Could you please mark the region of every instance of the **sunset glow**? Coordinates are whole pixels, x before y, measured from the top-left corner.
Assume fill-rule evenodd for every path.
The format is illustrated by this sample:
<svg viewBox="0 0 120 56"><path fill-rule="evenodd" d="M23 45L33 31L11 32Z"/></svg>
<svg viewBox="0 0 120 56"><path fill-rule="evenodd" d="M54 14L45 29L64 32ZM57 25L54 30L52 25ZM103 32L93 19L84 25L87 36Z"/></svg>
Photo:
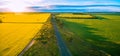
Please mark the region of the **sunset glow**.
<svg viewBox="0 0 120 56"><path fill-rule="evenodd" d="M40 2L42 0L36 0L38 1L34 0L29 0L31 1L27 0L16 0L12 1L8 0L4 0L0 3L2 3L2 7L1 5L0 8L8 9L6 10L9 12L29 12L34 11L28 7L30 7L30 6L37 2Z"/></svg>

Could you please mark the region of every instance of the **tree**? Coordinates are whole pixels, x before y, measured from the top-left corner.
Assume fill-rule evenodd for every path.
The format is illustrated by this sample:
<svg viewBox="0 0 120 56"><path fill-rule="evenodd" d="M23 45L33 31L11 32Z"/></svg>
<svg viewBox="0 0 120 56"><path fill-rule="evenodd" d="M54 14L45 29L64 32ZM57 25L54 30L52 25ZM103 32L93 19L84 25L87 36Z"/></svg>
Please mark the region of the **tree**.
<svg viewBox="0 0 120 56"><path fill-rule="evenodd" d="M2 23L2 18L4 18L0 16L0 23Z"/></svg>
<svg viewBox="0 0 120 56"><path fill-rule="evenodd" d="M2 23L2 20L0 18L0 23Z"/></svg>

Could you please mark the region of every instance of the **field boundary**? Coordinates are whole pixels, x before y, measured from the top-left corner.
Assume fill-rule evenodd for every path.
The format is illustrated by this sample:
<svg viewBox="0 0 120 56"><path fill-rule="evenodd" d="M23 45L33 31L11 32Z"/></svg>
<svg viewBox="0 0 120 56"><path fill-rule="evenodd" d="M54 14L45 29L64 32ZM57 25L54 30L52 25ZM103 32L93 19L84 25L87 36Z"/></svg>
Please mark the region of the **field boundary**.
<svg viewBox="0 0 120 56"><path fill-rule="evenodd" d="M41 29L39 30L38 31L36 34L26 46L17 56L23 56L24 54L35 42L36 40L34 39L41 36L39 36L40 30L43 30ZM51 16L49 16L46 22L41 23L40 22L36 24L43 24L44 23L44 25L40 28L43 28L46 23L49 22L50 18L51 20Z"/></svg>
<svg viewBox="0 0 120 56"><path fill-rule="evenodd" d="M35 43L35 38L40 36L38 36L38 35L41 29L40 29L38 33L37 31L37 33L26 46L17 56L23 56L24 53ZM42 25L42 27L43 27L43 26Z"/></svg>

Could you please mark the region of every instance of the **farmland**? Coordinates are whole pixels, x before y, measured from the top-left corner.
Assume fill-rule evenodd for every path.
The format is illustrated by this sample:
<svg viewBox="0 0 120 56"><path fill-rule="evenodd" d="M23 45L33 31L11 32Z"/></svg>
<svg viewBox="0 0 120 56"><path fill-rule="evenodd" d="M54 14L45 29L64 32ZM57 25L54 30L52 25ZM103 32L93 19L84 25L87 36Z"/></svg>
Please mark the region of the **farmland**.
<svg viewBox="0 0 120 56"><path fill-rule="evenodd" d="M82 18L87 19L88 17L88 19L92 18L96 18L90 15L90 14L78 13L64 13L56 15L57 18L62 18L73 19L74 18L75 19ZM80 15L82 16L79 16ZM68 16L69 16L69 17L68 18Z"/></svg>
<svg viewBox="0 0 120 56"><path fill-rule="evenodd" d="M49 18L50 17L50 13L42 13L38 14L32 13L34 14L30 13L32 14L22 14L6 13L0 13L0 21L1 19L2 23L0 23L0 56L17 56L28 44L34 37L42 28L44 24L38 24L42 22L43 22L45 23ZM35 22L39 22L39 23L33 23ZM29 22L31 23L28 23Z"/></svg>
<svg viewBox="0 0 120 56"><path fill-rule="evenodd" d="M65 44L65 48L69 51L72 56L120 56L119 52L120 48L120 31L119 33L120 27L119 28L120 21L119 17L120 18L119 14L108 14L102 13L104 14L94 13L90 13L92 14L86 13L53 13L52 15L49 13L0 13L0 56L41 56L60 56L62 52L66 52L59 48L63 48L64 50L64 47L60 47L60 45L57 45L60 43L61 45ZM61 32L60 33L58 37L57 36L56 31L58 31L57 33ZM56 26L56 30L55 32L54 26ZM50 19L54 19L54 21L50 21L52 20ZM56 25L51 24L54 22L55 24ZM25 47L29 47L28 49Z"/></svg>
<svg viewBox="0 0 120 56"><path fill-rule="evenodd" d="M51 15L48 13L16 13L18 14L12 13L0 13L0 18L2 21L3 22L46 22L48 17ZM36 14L37 14L37 15L36 16Z"/></svg>
<svg viewBox="0 0 120 56"><path fill-rule="evenodd" d="M47 25L46 23L38 33L37 36L39 36L35 38L36 42L35 40L35 45L34 43L32 47L31 45L31 48L27 50L23 56L60 56L60 53L58 47L56 38L53 27L50 21L48 23L47 21Z"/></svg>
<svg viewBox="0 0 120 56"><path fill-rule="evenodd" d="M119 29L120 31L119 23L120 25L120 18L119 20L120 16L118 14L114 15L110 14L102 14L96 13L98 14L91 14L98 17L97 19L92 19L86 18L88 19L80 18L76 19L72 18L70 19L68 18L73 16L66 15L61 14L61 15L66 16L68 17L64 18L60 17L55 19L58 21L58 26L65 41L68 47L73 55L74 56L97 56L95 55L100 56L110 56L108 55L116 56L120 56L119 52L120 48L120 38L118 37L120 37L119 33L120 35ZM78 16L83 16L81 15L80 15Z"/></svg>
<svg viewBox="0 0 120 56"><path fill-rule="evenodd" d="M0 44L0 55L3 56L9 56L10 55L15 56L20 53L23 48L24 50L24 47L28 44L38 31L39 30L40 30L43 24L25 24L27 25L23 24L11 24L5 23L7 24L0 24L0 32L1 30L0 35L0 39L1 37Z"/></svg>

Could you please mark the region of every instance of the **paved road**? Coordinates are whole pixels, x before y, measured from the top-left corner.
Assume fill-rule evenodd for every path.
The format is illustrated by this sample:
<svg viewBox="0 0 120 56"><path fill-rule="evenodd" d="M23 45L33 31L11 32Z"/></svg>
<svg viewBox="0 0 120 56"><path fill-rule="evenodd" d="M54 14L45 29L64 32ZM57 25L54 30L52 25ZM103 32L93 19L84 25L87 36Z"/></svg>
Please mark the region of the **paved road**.
<svg viewBox="0 0 120 56"><path fill-rule="evenodd" d="M72 56L69 50L66 46L66 45L63 40L61 36L59 31L58 30L57 25L55 21L54 16L52 18L52 22L54 29L57 40L59 48L61 55L62 56Z"/></svg>

